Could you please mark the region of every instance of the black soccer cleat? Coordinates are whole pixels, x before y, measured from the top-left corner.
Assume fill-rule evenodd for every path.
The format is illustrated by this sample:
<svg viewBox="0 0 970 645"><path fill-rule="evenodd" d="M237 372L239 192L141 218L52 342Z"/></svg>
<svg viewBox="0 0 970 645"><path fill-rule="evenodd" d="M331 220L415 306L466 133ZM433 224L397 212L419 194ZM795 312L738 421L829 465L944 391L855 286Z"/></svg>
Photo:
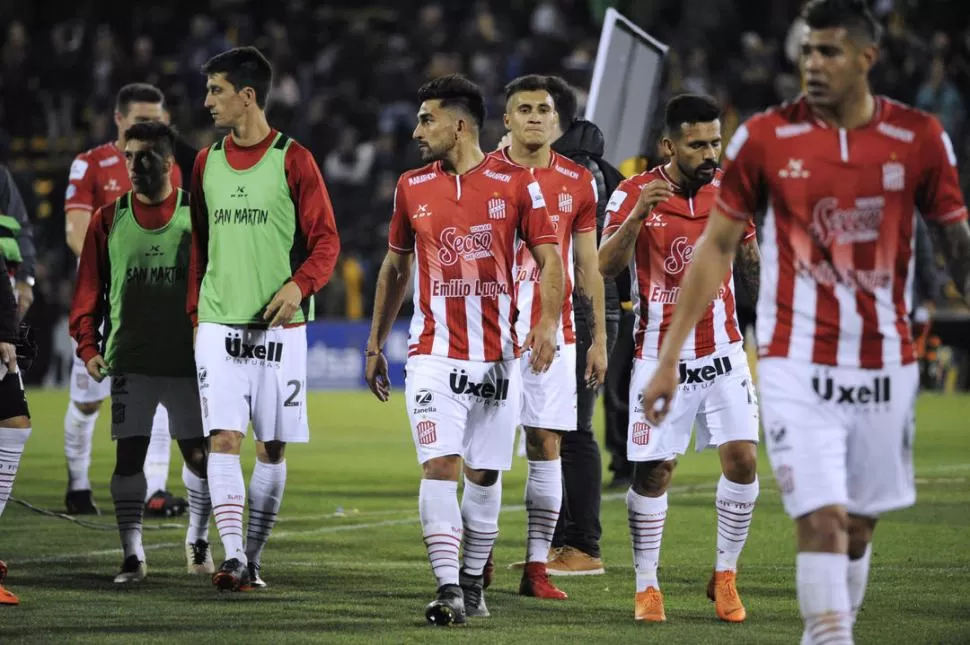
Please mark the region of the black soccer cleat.
<svg viewBox="0 0 970 645"><path fill-rule="evenodd" d="M176 497L167 491L157 490L147 501L145 507L145 515L152 517L156 517L167 518L178 517L184 514L189 506L184 498Z"/></svg>
<svg viewBox="0 0 970 645"><path fill-rule="evenodd" d="M466 621L466 617L463 592L460 586L452 584L447 584L440 587L437 591L437 598L427 605L425 612L426 619L432 626L441 626L464 625Z"/></svg>
<svg viewBox="0 0 970 645"><path fill-rule="evenodd" d="M486 606L484 596L484 575L472 576L461 569L459 577L460 586L463 592L465 609L467 617L489 617L490 613Z"/></svg>
<svg viewBox="0 0 970 645"><path fill-rule="evenodd" d="M250 585L250 580L248 567L236 558L232 558L223 562L218 571L212 576L212 584L222 591L226 590L231 591L239 591L245 586Z"/></svg>
<svg viewBox="0 0 970 645"><path fill-rule="evenodd" d="M100 509L96 505L93 499L93 495L91 489L85 490L68 491L65 497L66 514L70 515L101 515Z"/></svg>
<svg viewBox="0 0 970 645"><path fill-rule="evenodd" d="M261 589L265 589L268 585L260 576L261 565L257 562L249 561L247 567L249 575L249 583L241 590L246 591Z"/></svg>

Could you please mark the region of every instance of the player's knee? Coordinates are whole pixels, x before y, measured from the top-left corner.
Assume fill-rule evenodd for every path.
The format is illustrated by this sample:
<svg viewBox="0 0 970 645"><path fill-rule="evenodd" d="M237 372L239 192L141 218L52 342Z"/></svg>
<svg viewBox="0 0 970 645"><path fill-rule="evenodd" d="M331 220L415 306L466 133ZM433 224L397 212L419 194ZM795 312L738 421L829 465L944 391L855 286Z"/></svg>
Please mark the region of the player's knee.
<svg viewBox="0 0 970 645"><path fill-rule="evenodd" d="M0 420L0 428L11 429L21 429L25 430L31 428L31 420L26 416L21 415Z"/></svg>
<svg viewBox="0 0 970 645"><path fill-rule="evenodd" d="M797 519L799 539L799 547L801 551L809 551L839 553L846 552L848 544L848 531L849 525L848 516L843 506L826 506Z"/></svg>
<svg viewBox="0 0 970 645"><path fill-rule="evenodd" d="M664 493L669 485L676 464L676 460L641 462L636 464L634 476L634 491L640 495L650 497L658 497Z"/></svg>
<svg viewBox="0 0 970 645"><path fill-rule="evenodd" d="M100 409L102 401L84 402L75 402L72 403L78 411L82 414L89 416L97 413Z"/></svg>
<svg viewBox="0 0 970 645"><path fill-rule="evenodd" d="M754 442L740 441L725 443L721 448L721 460L723 473L728 480L740 484L749 484L754 482L757 474L757 448Z"/></svg>
<svg viewBox="0 0 970 645"><path fill-rule="evenodd" d="M494 470L479 470L471 469L466 466L465 469L465 476L473 483L479 486L488 487L495 485L499 478L499 472Z"/></svg>
<svg viewBox="0 0 970 645"><path fill-rule="evenodd" d="M274 441L264 442L256 441L256 457L261 462L271 464L277 464L282 462L285 456L285 442L279 441Z"/></svg>
<svg viewBox="0 0 970 645"><path fill-rule="evenodd" d="M199 478L206 479L207 475L206 462L207 464L205 441L202 439L196 440L179 440L179 445L186 467Z"/></svg>
<svg viewBox="0 0 970 645"><path fill-rule="evenodd" d="M874 528L877 520L873 518L857 516L850 516L848 523L848 554L850 559L855 560L863 557L868 546L872 540Z"/></svg>
<svg viewBox="0 0 970 645"><path fill-rule="evenodd" d="M423 475L423 479L447 481L457 481L460 470L460 458L456 455L438 457L430 459L422 464Z"/></svg>
<svg viewBox="0 0 970 645"><path fill-rule="evenodd" d="M560 435L556 432L534 428L525 428L527 459L534 461L550 461L559 458L560 454Z"/></svg>
<svg viewBox="0 0 970 645"><path fill-rule="evenodd" d="M219 430L210 432L210 449L212 453L233 454L240 454L243 435L237 431Z"/></svg>

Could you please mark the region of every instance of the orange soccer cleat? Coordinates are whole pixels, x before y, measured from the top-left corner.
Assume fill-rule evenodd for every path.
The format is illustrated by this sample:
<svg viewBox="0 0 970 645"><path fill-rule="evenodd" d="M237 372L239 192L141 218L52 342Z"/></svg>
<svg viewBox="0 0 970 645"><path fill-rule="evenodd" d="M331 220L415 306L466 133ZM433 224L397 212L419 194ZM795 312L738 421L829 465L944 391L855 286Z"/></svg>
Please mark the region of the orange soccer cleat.
<svg viewBox="0 0 970 645"><path fill-rule="evenodd" d="M639 621L654 622L665 622L666 618L662 594L658 588L654 587L648 587L645 591L636 593L635 600L635 620Z"/></svg>
<svg viewBox="0 0 970 645"><path fill-rule="evenodd" d="M707 597L715 603L715 608L718 618L727 622L740 623L746 619L746 610L742 603L736 588L736 571L714 571L707 587Z"/></svg>
<svg viewBox="0 0 970 645"><path fill-rule="evenodd" d="M0 561L0 605L19 605L19 598L11 592L5 589L2 585L4 579L7 573L7 565L2 561Z"/></svg>

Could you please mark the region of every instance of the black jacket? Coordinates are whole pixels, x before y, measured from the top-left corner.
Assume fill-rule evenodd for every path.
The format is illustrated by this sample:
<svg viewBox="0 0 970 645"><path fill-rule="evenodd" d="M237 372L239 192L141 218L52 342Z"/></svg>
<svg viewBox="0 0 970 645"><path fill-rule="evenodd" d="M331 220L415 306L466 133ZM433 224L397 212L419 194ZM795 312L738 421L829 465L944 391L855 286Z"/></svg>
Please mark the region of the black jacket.
<svg viewBox="0 0 970 645"><path fill-rule="evenodd" d="M178 165L182 175L182 189L189 193L191 189L192 173L197 154L197 150L183 139L180 136L176 141L176 145L173 152L174 154L176 165Z"/></svg>
<svg viewBox="0 0 970 645"><path fill-rule="evenodd" d="M606 207L610 197L618 185L624 178L618 170L602 158L605 144L602 132L594 123L578 118L563 135L551 145L554 151L586 167L592 174L596 182L598 200L597 209L597 245L600 240L605 222ZM630 290L629 270L625 270L615 279L604 279L606 320L620 321L620 300L619 293L625 293L624 299L628 299ZM578 325L584 314L582 308L574 307Z"/></svg>
<svg viewBox="0 0 970 645"><path fill-rule="evenodd" d="M36 251L33 238L33 229L23 200L9 170L6 166L0 165L0 214L5 214L15 219L22 226L17 241L23 261L15 268L17 281L26 281L26 279L35 277L36 265Z"/></svg>
<svg viewBox="0 0 970 645"><path fill-rule="evenodd" d="M19 343L19 328L17 306L11 282L7 277L8 269L4 257L0 254L0 342L15 344Z"/></svg>

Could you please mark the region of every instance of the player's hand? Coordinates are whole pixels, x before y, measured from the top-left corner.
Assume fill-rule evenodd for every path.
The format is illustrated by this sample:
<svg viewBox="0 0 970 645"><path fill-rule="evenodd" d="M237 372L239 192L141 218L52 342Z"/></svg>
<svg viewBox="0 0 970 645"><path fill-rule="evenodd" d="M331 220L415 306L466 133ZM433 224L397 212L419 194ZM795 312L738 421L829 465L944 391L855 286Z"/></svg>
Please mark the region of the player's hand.
<svg viewBox="0 0 970 645"><path fill-rule="evenodd" d="M607 357L607 349L605 341L601 342L594 342L587 352L586 361L586 368L584 379L587 389L596 389L605 383L608 364Z"/></svg>
<svg viewBox="0 0 970 645"><path fill-rule="evenodd" d="M661 364L654 373L643 392L643 400L644 416L651 425L657 426L662 422L669 412L672 401L679 383L679 376L676 364L667 367Z"/></svg>
<svg viewBox="0 0 970 645"><path fill-rule="evenodd" d="M17 294L18 316L18 320L22 320L32 304L34 299L33 287L26 282L22 281L17 281L15 287Z"/></svg>
<svg viewBox="0 0 970 645"><path fill-rule="evenodd" d="M537 374L546 372L554 359L557 347L556 340L557 325L541 319L530 331L525 342L525 348L531 352L530 363L533 373Z"/></svg>
<svg viewBox="0 0 970 645"><path fill-rule="evenodd" d="M632 214L642 221L650 214L656 205L665 201L673 195L673 190L669 183L663 180L658 179L650 182L643 187L633 210Z"/></svg>
<svg viewBox="0 0 970 645"><path fill-rule="evenodd" d="M269 327L273 327L288 324L298 309L303 299L302 291L296 283L290 281L285 284L276 294L265 310L263 317L264 320L269 321Z"/></svg>
<svg viewBox="0 0 970 645"><path fill-rule="evenodd" d="M365 379L370 389L380 401L385 402L389 399L390 385L388 371L388 366L386 358L382 352L376 352L366 357L365 374Z"/></svg>
<svg viewBox="0 0 970 645"><path fill-rule="evenodd" d="M109 368L102 356L99 354L90 359L87 363L86 366L88 373L95 381L100 383L106 377Z"/></svg>
<svg viewBox="0 0 970 645"><path fill-rule="evenodd" d="M16 349L15 344L0 342L0 361L6 368L6 373L14 373L18 371Z"/></svg>

